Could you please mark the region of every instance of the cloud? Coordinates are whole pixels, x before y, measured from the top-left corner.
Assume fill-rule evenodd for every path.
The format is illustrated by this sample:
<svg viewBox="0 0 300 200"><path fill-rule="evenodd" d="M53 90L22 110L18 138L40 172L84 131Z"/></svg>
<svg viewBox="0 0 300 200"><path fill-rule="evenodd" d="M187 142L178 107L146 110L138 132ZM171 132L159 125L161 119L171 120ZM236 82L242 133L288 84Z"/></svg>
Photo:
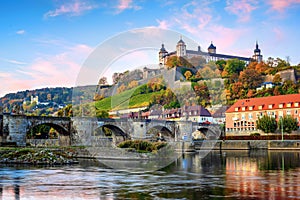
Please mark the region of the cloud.
<svg viewBox="0 0 300 200"><path fill-rule="evenodd" d="M44 15L45 18L52 17L56 17L61 15L76 16L82 15L85 11L92 10L98 7L97 5L89 3L89 2L81 0L74 0L74 1L60 5L60 7L53 10L49 11L46 13Z"/></svg>
<svg viewBox="0 0 300 200"><path fill-rule="evenodd" d="M21 66L13 71L9 72L0 72L1 82L2 87L0 87L0 96L8 93L13 92L30 89L46 87L57 87L59 86L70 87L75 85L75 81L76 79L84 59L92 52L92 48L86 45L81 44L77 44L70 47L64 52L59 54L40 57L38 57L32 61L34 62Z"/></svg>
<svg viewBox="0 0 300 200"><path fill-rule="evenodd" d="M10 59L0 58L0 60L11 64L20 65L26 65L27 63L20 61L12 59Z"/></svg>
<svg viewBox="0 0 300 200"><path fill-rule="evenodd" d="M231 52L225 52L226 49L234 49L233 47L236 45L237 41L241 40L241 37L249 32L250 28L241 26L237 27L227 27L219 21L221 19L218 13L214 9L214 3L220 3L213 0L208 0L204 1L192 1L185 4L179 9L175 10L173 16L168 19L158 20L158 27L162 26L167 25L168 28L172 28L176 27L177 30L181 30L185 32L195 40L205 47L203 49L205 52L206 50L212 40L216 46L217 44L217 49L220 49L219 53L233 53ZM247 8L246 10L252 10Z"/></svg>
<svg viewBox="0 0 300 200"><path fill-rule="evenodd" d="M158 24L158 26L156 27L163 29L168 29L172 26L171 25L167 20L156 20Z"/></svg>
<svg viewBox="0 0 300 200"><path fill-rule="evenodd" d="M227 6L225 8L226 11L237 16L238 16L238 21L241 22L245 22L249 21L251 17L250 16L253 10L257 9L257 4L258 4L257 0L227 0L226 2Z"/></svg>
<svg viewBox="0 0 300 200"><path fill-rule="evenodd" d="M300 4L300 0L268 0L267 3L271 6L271 10L274 10L282 13L283 12L290 7L297 4Z"/></svg>
<svg viewBox="0 0 300 200"><path fill-rule="evenodd" d="M118 14L124 11L124 10L131 9L137 10L141 9L141 7L136 5L134 5L132 0L119 0L119 2L117 6L116 5L117 10L116 14Z"/></svg>
<svg viewBox="0 0 300 200"><path fill-rule="evenodd" d="M17 31L16 30L16 34L21 35L25 34L25 30L22 29Z"/></svg>

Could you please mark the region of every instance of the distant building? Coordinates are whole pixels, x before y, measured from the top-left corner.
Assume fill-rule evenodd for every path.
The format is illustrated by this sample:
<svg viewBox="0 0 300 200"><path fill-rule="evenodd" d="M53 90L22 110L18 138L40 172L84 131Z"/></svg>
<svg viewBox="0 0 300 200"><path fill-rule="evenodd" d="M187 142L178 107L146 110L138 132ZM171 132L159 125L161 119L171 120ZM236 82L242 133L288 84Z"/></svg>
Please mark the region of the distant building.
<svg viewBox="0 0 300 200"><path fill-rule="evenodd" d="M266 82L262 83L260 87L256 88L256 91L260 91L260 90L273 88L275 85L273 82Z"/></svg>
<svg viewBox="0 0 300 200"><path fill-rule="evenodd" d="M35 96L31 96L30 104L31 102L31 104L35 102L37 103L35 104L39 104L39 100L38 96L33 97Z"/></svg>
<svg viewBox="0 0 300 200"><path fill-rule="evenodd" d="M165 48L163 43L159 52L159 62L161 65L165 65L167 60L170 56L185 57L190 58L196 56L200 56L204 57L208 61L226 60L231 59L238 59L244 61L248 63L253 60L259 62L261 62L263 57L262 56L261 51L258 46L258 44L256 41L256 47L254 50L254 55L249 57L243 57L234 55L218 54L216 50L216 46L214 46L212 41L211 43L207 50L209 50L207 52L203 52L199 45L197 50L188 50L185 43L182 39L182 37L181 37L176 46L176 51L168 52Z"/></svg>
<svg viewBox="0 0 300 200"><path fill-rule="evenodd" d="M200 123L207 123L209 124L213 122L213 119L211 114L208 110L203 107L199 105L194 105L196 106L184 106L182 109L182 114L181 118L185 120L187 120Z"/></svg>
<svg viewBox="0 0 300 200"><path fill-rule="evenodd" d="M300 119L300 94L291 94L289 95L284 95L267 97L246 99L239 100L229 108L226 112L226 134L230 133L237 134L256 132L256 121L263 116L266 115L274 117L278 122L282 116L289 115L298 120L299 123Z"/></svg>
<svg viewBox="0 0 300 200"><path fill-rule="evenodd" d="M225 115L227 108L228 110L229 106L221 106L220 108L215 111L212 115L213 119L213 123L218 124L224 124L226 120L226 113Z"/></svg>

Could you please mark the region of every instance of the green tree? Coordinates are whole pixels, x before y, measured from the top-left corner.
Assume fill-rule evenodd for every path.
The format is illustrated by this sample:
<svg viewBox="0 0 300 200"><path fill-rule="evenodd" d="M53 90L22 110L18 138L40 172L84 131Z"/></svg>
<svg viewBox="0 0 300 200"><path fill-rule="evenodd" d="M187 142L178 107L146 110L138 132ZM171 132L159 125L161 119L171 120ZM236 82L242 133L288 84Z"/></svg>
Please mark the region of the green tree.
<svg viewBox="0 0 300 200"><path fill-rule="evenodd" d="M289 115L285 115L284 117L280 119L278 125L278 129L282 130L283 128L283 132L290 133L293 131L297 130L298 128L298 124L297 119L296 119Z"/></svg>
<svg viewBox="0 0 300 200"><path fill-rule="evenodd" d="M99 118L109 118L109 113L107 111L103 110L96 110L96 117Z"/></svg>
<svg viewBox="0 0 300 200"><path fill-rule="evenodd" d="M224 70L225 71L229 74L227 75L231 75L235 73L239 74L245 67L245 62L237 59L230 59L232 60L228 60L226 63Z"/></svg>
<svg viewBox="0 0 300 200"><path fill-rule="evenodd" d="M277 127L277 123L275 119L276 118L274 118L270 116L264 115L262 118L258 119L256 124L256 128L261 130L265 133L274 133L276 131Z"/></svg>

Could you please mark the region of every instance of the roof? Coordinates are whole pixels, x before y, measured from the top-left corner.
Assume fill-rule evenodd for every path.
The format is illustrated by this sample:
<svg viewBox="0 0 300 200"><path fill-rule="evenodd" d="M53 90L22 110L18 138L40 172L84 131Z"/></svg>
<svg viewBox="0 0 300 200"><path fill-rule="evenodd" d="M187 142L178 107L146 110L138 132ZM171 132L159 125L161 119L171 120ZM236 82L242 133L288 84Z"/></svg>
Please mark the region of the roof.
<svg viewBox="0 0 300 200"><path fill-rule="evenodd" d="M207 48L210 49L216 49L216 47L211 43L209 47Z"/></svg>
<svg viewBox="0 0 300 200"><path fill-rule="evenodd" d="M197 111L197 114L195 115L199 116L197 115L202 116L206 116L211 117L211 113L206 109L203 107L199 105L195 105L197 106L184 106L183 108L183 112L192 112L192 115L194 116L194 113L193 112L196 111Z"/></svg>
<svg viewBox="0 0 300 200"><path fill-rule="evenodd" d="M176 43L178 44L182 43L180 44L185 44L183 40L181 39Z"/></svg>
<svg viewBox="0 0 300 200"><path fill-rule="evenodd" d="M221 106L220 108L216 110L214 114L212 116L215 118L220 118L225 117L225 114L226 110L230 107L228 106Z"/></svg>
<svg viewBox="0 0 300 200"><path fill-rule="evenodd" d="M289 108L294 108L300 106L294 103L300 103L300 94L291 94L289 95L283 95L267 97L256 98L246 99L239 100L229 108L226 112L226 113L239 112L260 111L265 110L270 110L269 105L272 105L272 109L282 109L288 108L286 104L292 104L290 105L291 107ZM282 108L279 107L281 104ZM242 107L243 108L245 109L243 111ZM249 107L251 107L250 109L249 111Z"/></svg>

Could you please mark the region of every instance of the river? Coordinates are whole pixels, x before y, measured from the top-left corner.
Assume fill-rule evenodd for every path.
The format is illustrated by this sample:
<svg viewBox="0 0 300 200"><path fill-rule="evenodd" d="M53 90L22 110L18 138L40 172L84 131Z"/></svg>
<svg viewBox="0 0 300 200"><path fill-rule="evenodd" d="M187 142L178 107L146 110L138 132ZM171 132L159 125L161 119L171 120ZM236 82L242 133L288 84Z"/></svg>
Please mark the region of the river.
<svg viewBox="0 0 300 200"><path fill-rule="evenodd" d="M300 199L300 152L264 151L214 151L209 153L206 157L201 159L199 154L185 154L169 166L154 172L130 172L117 170L109 168L95 161L87 160L80 160L80 164L71 166L55 167L38 167L1 165L0 172L0 199L101 199L221 199Z"/></svg>

